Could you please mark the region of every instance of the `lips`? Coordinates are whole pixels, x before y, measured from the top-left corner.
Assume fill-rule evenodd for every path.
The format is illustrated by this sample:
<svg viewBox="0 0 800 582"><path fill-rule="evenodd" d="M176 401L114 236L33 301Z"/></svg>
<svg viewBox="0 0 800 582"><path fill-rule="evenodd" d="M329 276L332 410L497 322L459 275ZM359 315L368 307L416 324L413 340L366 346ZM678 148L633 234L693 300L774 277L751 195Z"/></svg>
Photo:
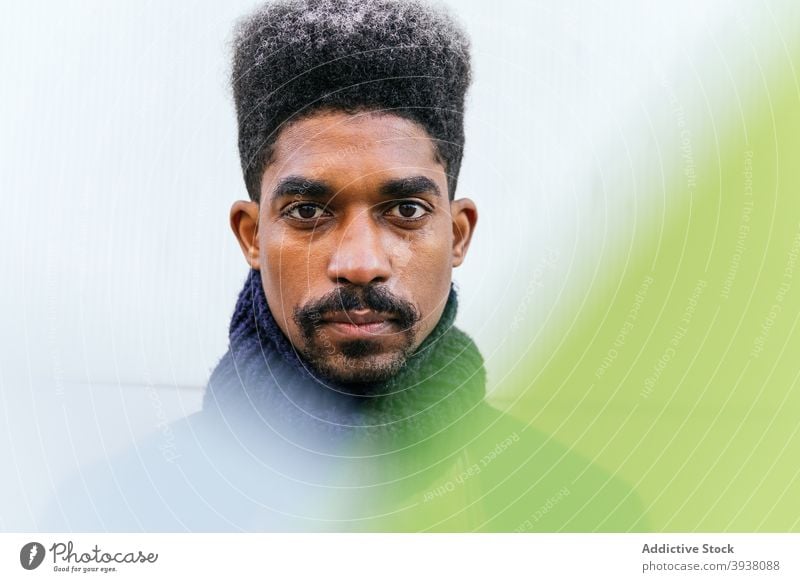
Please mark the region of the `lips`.
<svg viewBox="0 0 800 582"><path fill-rule="evenodd" d="M322 318L323 322L336 323L347 323L357 325L364 325L384 322L392 319L389 315L366 309L368 310L357 310L336 312Z"/></svg>
<svg viewBox="0 0 800 582"><path fill-rule="evenodd" d="M388 331L394 327L396 321L390 315L370 310L357 310L355 311L343 311L331 313L322 318L321 323L338 334L351 338L367 338Z"/></svg>

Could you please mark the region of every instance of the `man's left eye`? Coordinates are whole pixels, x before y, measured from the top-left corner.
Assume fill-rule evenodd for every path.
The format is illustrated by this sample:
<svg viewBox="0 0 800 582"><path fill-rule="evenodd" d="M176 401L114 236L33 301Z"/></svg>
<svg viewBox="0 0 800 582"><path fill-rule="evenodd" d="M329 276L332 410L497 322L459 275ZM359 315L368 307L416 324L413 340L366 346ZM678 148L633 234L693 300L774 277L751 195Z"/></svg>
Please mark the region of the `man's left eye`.
<svg viewBox="0 0 800 582"><path fill-rule="evenodd" d="M404 219L411 219L420 218L429 212L427 209L419 203L406 201L397 204L390 208L389 213L392 216Z"/></svg>

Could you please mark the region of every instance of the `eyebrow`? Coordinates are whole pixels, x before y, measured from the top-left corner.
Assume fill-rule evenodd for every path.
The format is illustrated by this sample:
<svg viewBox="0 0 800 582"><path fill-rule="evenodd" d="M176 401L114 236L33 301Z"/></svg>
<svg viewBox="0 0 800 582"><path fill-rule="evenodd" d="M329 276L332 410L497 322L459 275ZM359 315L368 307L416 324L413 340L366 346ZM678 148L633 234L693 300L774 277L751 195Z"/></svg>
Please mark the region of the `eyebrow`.
<svg viewBox="0 0 800 582"><path fill-rule="evenodd" d="M441 195L438 187L434 181L424 176L415 176L411 177L387 181L381 187L379 192L383 195L396 198L401 198L426 193L431 193L437 196Z"/></svg>
<svg viewBox="0 0 800 582"><path fill-rule="evenodd" d="M272 201L283 197L292 196L290 197L300 196L314 198L324 198L332 196L333 190L326 182L298 176L287 176L279 181L272 193ZM426 193L431 193L437 196L441 195L440 190L434 181L424 176L415 176L411 177L390 180L382 184L380 188L380 195L395 198L401 198Z"/></svg>
<svg viewBox="0 0 800 582"><path fill-rule="evenodd" d="M315 198L323 198L331 195L332 189L324 182L298 176L287 176L279 181L272 193L272 200L288 196L301 196Z"/></svg>

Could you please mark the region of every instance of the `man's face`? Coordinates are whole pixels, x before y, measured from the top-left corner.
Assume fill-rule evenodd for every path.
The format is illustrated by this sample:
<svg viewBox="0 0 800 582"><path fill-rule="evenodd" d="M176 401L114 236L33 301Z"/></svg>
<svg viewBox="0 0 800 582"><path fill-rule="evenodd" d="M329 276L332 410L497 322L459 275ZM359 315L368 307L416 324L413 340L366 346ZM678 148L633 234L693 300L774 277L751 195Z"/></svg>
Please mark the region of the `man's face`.
<svg viewBox="0 0 800 582"><path fill-rule="evenodd" d="M449 202L445 170L426 131L413 122L391 114L321 112L287 126L279 135L262 179L260 203L236 202L231 213L231 223L251 266L260 270L269 307L278 324L300 355L325 377L346 383L383 381L395 374L439 321L448 296L452 269L463 261L477 217L474 204L466 199Z"/></svg>

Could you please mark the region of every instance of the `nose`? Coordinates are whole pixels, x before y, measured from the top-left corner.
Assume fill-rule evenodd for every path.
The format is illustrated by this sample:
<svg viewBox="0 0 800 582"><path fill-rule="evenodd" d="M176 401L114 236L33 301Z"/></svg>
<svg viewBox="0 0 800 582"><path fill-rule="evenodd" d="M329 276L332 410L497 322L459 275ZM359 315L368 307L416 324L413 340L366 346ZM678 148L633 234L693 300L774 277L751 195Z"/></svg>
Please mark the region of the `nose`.
<svg viewBox="0 0 800 582"><path fill-rule="evenodd" d="M385 246L381 231L381 226L375 222L367 210L359 213L346 223L341 225L342 233L338 241L337 246L328 264L328 276L337 283L349 283L355 285L363 286L373 283L386 282L391 274L391 262Z"/></svg>

